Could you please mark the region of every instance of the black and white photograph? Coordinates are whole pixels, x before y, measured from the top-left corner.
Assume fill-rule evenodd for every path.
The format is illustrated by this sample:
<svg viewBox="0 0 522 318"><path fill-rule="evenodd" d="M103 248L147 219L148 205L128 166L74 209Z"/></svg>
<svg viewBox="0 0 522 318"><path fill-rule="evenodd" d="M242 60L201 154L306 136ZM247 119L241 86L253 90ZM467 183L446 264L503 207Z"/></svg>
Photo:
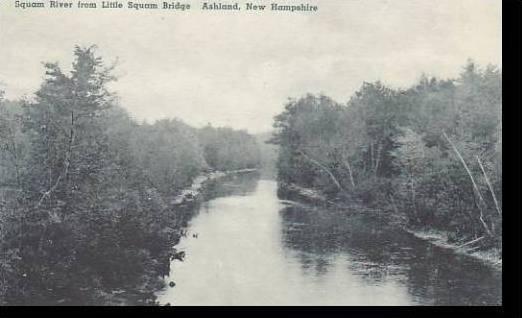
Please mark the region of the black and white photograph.
<svg viewBox="0 0 522 318"><path fill-rule="evenodd" d="M0 307L19 306L503 306L502 67L502 0L316 0L200 1L0 0Z"/></svg>

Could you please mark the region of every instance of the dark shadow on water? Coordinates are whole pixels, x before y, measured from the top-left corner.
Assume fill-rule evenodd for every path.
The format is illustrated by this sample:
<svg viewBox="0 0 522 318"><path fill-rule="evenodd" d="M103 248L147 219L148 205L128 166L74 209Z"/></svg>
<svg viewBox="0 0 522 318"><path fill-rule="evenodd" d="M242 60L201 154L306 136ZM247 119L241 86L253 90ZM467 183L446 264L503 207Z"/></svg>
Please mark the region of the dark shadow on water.
<svg viewBox="0 0 522 318"><path fill-rule="evenodd" d="M343 256L346 260L346 270L360 277L369 284L380 284L390 280L405 286L415 303L430 305L500 305L502 296L501 289L501 274L494 270L467 256L456 254L449 250L437 247L427 243L396 227L389 226L382 217L369 215L347 215L347 213L303 206L287 206L280 211L282 226L282 238L284 247L298 256L303 271L309 273L311 268L316 276L324 275L330 268L332 259L336 256Z"/></svg>

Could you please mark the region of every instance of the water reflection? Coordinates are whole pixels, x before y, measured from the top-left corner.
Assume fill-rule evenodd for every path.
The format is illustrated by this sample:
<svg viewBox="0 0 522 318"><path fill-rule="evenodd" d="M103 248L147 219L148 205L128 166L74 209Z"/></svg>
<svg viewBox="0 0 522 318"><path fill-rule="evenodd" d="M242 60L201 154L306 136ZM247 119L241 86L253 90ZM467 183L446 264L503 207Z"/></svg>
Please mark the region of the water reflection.
<svg viewBox="0 0 522 318"><path fill-rule="evenodd" d="M202 201L208 201L215 198L230 196L245 196L250 194L256 190L258 183L259 174L256 171L244 174L235 174L217 179L212 181L205 186L202 197Z"/></svg>
<svg viewBox="0 0 522 318"><path fill-rule="evenodd" d="M501 305L501 275L466 256L461 256L414 238L410 234L388 225L378 217L370 215L352 215L338 211L328 211L300 206L287 206L280 211L283 227L283 241L290 254L297 256L306 270L313 261L320 269L315 275L324 275L324 270L328 269L332 255L344 255L347 271L359 276L368 284L384 285L391 281L398 282L406 287L413 303L436 305Z"/></svg>
<svg viewBox="0 0 522 318"><path fill-rule="evenodd" d="M182 239L176 248L187 251L185 262L173 261L169 280L174 280L177 287L164 290L157 294L160 302L169 302L174 305L415 305L419 304L440 305L456 305L499 304L501 297L500 275L472 260L429 245L404 232L392 228L379 218L369 215L351 215L344 212L325 210L279 200L276 193L277 187L274 181L260 180L255 176L249 175L220 181L207 188L204 201L197 206L196 216L188 222L188 232L199 233L198 239L191 236Z"/></svg>

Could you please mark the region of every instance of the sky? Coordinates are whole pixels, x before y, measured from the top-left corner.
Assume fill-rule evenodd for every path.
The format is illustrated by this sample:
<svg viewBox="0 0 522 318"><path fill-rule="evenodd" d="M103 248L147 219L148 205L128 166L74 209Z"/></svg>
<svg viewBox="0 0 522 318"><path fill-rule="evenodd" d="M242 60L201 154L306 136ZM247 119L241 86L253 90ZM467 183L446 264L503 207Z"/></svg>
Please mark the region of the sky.
<svg viewBox="0 0 522 318"><path fill-rule="evenodd" d="M71 69L73 46L97 44L99 53L108 64L118 60L115 72L119 80L110 86L118 94L120 103L136 120L152 122L160 118L175 117L197 127L210 123L215 126L228 126L256 133L270 130L274 115L281 112L288 98L297 98L308 93L325 94L344 104L363 82L381 81L393 87L407 87L419 79L421 74L446 78L456 77L469 57L481 65L492 64L502 66L502 29L501 0L313 0L301 2L318 5L318 13L246 12L207 12L199 10L202 1L188 0L179 2L191 4L193 10L182 12L171 11L22 9L14 8L14 0L0 0L0 86L10 99L33 96L44 78L42 62L58 62L66 70ZM261 0L254 3L298 4L297 0Z"/></svg>

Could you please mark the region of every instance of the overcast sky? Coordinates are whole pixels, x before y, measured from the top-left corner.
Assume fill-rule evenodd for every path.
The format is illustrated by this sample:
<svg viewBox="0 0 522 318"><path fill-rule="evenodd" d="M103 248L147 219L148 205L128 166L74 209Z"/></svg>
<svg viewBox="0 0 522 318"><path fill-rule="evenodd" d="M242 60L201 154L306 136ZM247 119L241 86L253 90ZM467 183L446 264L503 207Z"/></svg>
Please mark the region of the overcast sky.
<svg viewBox="0 0 522 318"><path fill-rule="evenodd" d="M270 12L259 14L240 12L202 12L198 10L187 12L114 10L23 10L13 8L14 0L0 0L0 82L8 98L31 96L41 83L43 76L42 61L58 61L66 70L70 67L74 45L98 44L100 54L109 62L119 58L116 74L120 79L111 86L120 96L121 103L135 118L151 120L167 117L177 117L198 127L209 122L216 126L226 125L258 132L270 129L273 116L281 111L288 97L298 97L307 93L325 93L340 102L346 102L363 81L382 81L395 87L405 87L417 80L421 73L447 78L457 76L468 57L483 65L490 63L501 66L501 0L347 0L307 1L319 5L319 12L314 14ZM200 1L185 0L197 8ZM279 4L300 2L280 0Z"/></svg>

